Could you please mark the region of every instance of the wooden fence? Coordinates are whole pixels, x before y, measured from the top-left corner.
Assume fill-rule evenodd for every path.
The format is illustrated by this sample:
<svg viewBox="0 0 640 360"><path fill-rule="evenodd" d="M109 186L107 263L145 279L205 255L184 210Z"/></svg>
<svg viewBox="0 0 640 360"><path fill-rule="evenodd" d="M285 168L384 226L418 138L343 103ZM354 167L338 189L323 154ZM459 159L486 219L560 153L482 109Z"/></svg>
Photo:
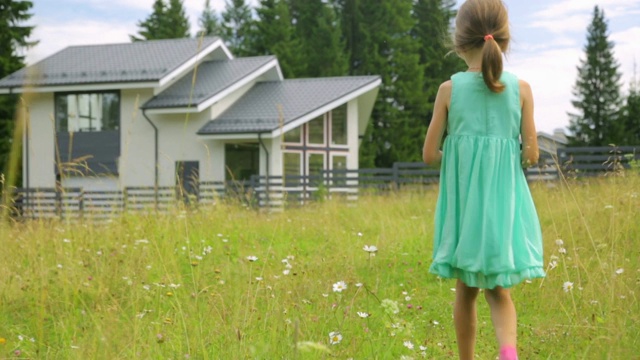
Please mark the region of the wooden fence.
<svg viewBox="0 0 640 360"><path fill-rule="evenodd" d="M253 207L280 209L284 207L300 205L323 198L341 198L352 202L361 194L371 192L375 193L386 192L403 188L427 186L439 182L439 171L419 163L395 163L392 168L386 168L326 171L316 176L252 176L248 182L201 182L193 186L191 194L179 187L127 187L120 191L85 191L80 188L45 188L15 189L12 195L13 202L12 215L21 218L60 218L107 219L118 213L127 212L161 211L178 206L193 207L211 205L224 199L232 199ZM623 171L631 167L640 165L640 147L601 148L565 148L558 151L557 156L542 155L538 166L527 169L524 173L530 181L543 180L552 181L561 175L574 176L591 176L599 174Z"/></svg>

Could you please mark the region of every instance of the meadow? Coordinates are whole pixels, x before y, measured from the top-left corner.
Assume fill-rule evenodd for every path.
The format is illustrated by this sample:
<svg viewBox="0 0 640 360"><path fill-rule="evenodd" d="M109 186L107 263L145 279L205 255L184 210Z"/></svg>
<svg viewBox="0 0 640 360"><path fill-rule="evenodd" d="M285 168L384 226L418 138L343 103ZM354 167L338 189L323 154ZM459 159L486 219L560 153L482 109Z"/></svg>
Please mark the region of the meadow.
<svg viewBox="0 0 640 360"><path fill-rule="evenodd" d="M0 227L0 358L47 359L453 359L457 355L452 315L454 281L438 279L428 273L432 247L433 212L438 191L435 187L364 196L352 204L331 200L272 214L223 201L212 207L195 209L178 208L167 214L125 214L105 223L50 221L6 222ZM511 290L519 315L518 341L521 359L640 359L640 177L626 173L595 179L531 184L543 231L547 277L522 284ZM481 295L479 299L477 359L495 359L498 352L487 305Z"/></svg>

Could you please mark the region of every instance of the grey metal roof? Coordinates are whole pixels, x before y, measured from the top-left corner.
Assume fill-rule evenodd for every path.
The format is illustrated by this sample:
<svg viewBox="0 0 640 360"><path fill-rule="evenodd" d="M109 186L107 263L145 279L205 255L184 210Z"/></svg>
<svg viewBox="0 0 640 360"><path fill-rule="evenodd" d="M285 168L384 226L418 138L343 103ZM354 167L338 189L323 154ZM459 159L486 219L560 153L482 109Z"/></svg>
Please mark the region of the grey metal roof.
<svg viewBox="0 0 640 360"><path fill-rule="evenodd" d="M157 81L196 55L205 48L219 39L215 37L207 37L199 44L200 39L193 39L189 38L179 39L145 41L117 44L74 46L66 48L50 56L35 64L20 70L0 80L0 88L35 86L50 86L101 83Z"/></svg>
<svg viewBox="0 0 640 360"><path fill-rule="evenodd" d="M281 107L285 124L297 119L378 80L380 76L362 76L358 77L343 77L304 79L297 79L259 83L217 118L209 122L198 131L199 135L241 133L252 133L274 131L279 127L279 116L278 104Z"/></svg>
<svg viewBox="0 0 640 360"><path fill-rule="evenodd" d="M263 56L259 57L250 57L219 61L210 61L200 64L196 70L192 71L187 75L164 91L151 99L141 107L145 109L196 106L237 82L260 68L269 62L277 59L273 56ZM197 71L195 84L192 84L194 71Z"/></svg>

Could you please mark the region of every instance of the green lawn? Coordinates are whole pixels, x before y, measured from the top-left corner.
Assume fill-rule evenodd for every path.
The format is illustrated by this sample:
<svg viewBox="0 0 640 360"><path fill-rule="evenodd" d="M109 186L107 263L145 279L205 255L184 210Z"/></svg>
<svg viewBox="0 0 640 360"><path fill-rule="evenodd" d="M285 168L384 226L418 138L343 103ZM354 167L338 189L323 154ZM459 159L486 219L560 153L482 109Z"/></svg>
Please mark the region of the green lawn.
<svg viewBox="0 0 640 360"><path fill-rule="evenodd" d="M0 227L0 358L67 359L392 359L408 358L451 359L456 355L452 311L454 281L438 279L428 273L432 247L433 212L437 195L436 188L362 197L354 205L332 200L271 215L228 203L189 212L178 209L172 214L143 216L127 215L105 224L48 222L28 222ZM532 189L542 224L545 241L545 263L549 265L547 278L520 285L512 291L519 317L519 350L521 359L639 359L640 337L640 177L628 175L591 180L532 184ZM480 296L477 359L493 359L498 354L487 305ZM362 248L374 244L379 250L372 256ZM339 343L331 344L331 332L340 332ZM332 291L337 282L344 281L346 290ZM371 315L363 319L358 312Z"/></svg>

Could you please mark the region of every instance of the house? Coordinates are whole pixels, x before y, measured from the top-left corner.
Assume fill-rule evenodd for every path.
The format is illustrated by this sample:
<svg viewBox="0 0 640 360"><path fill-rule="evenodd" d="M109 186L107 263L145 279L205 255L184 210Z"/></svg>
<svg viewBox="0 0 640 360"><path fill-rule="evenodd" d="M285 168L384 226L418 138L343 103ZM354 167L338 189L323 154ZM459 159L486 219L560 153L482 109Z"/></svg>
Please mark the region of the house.
<svg viewBox="0 0 640 360"><path fill-rule="evenodd" d="M544 132L538 132L537 135L538 144L541 155L545 155L556 156L558 148L564 148L568 144L568 140L564 132L564 129L559 128L554 130L553 134L548 134Z"/></svg>
<svg viewBox="0 0 640 360"><path fill-rule="evenodd" d="M163 187L205 182L249 179L252 175L275 176L320 174L322 170L358 168L358 146L367 126L381 81L379 76L284 79L276 57L269 56L234 58L219 38L210 37L202 39L179 39L69 47L0 80L0 94L22 94L28 108L27 131L24 139L23 182L26 188L81 188L85 191L120 191L129 187Z"/></svg>

